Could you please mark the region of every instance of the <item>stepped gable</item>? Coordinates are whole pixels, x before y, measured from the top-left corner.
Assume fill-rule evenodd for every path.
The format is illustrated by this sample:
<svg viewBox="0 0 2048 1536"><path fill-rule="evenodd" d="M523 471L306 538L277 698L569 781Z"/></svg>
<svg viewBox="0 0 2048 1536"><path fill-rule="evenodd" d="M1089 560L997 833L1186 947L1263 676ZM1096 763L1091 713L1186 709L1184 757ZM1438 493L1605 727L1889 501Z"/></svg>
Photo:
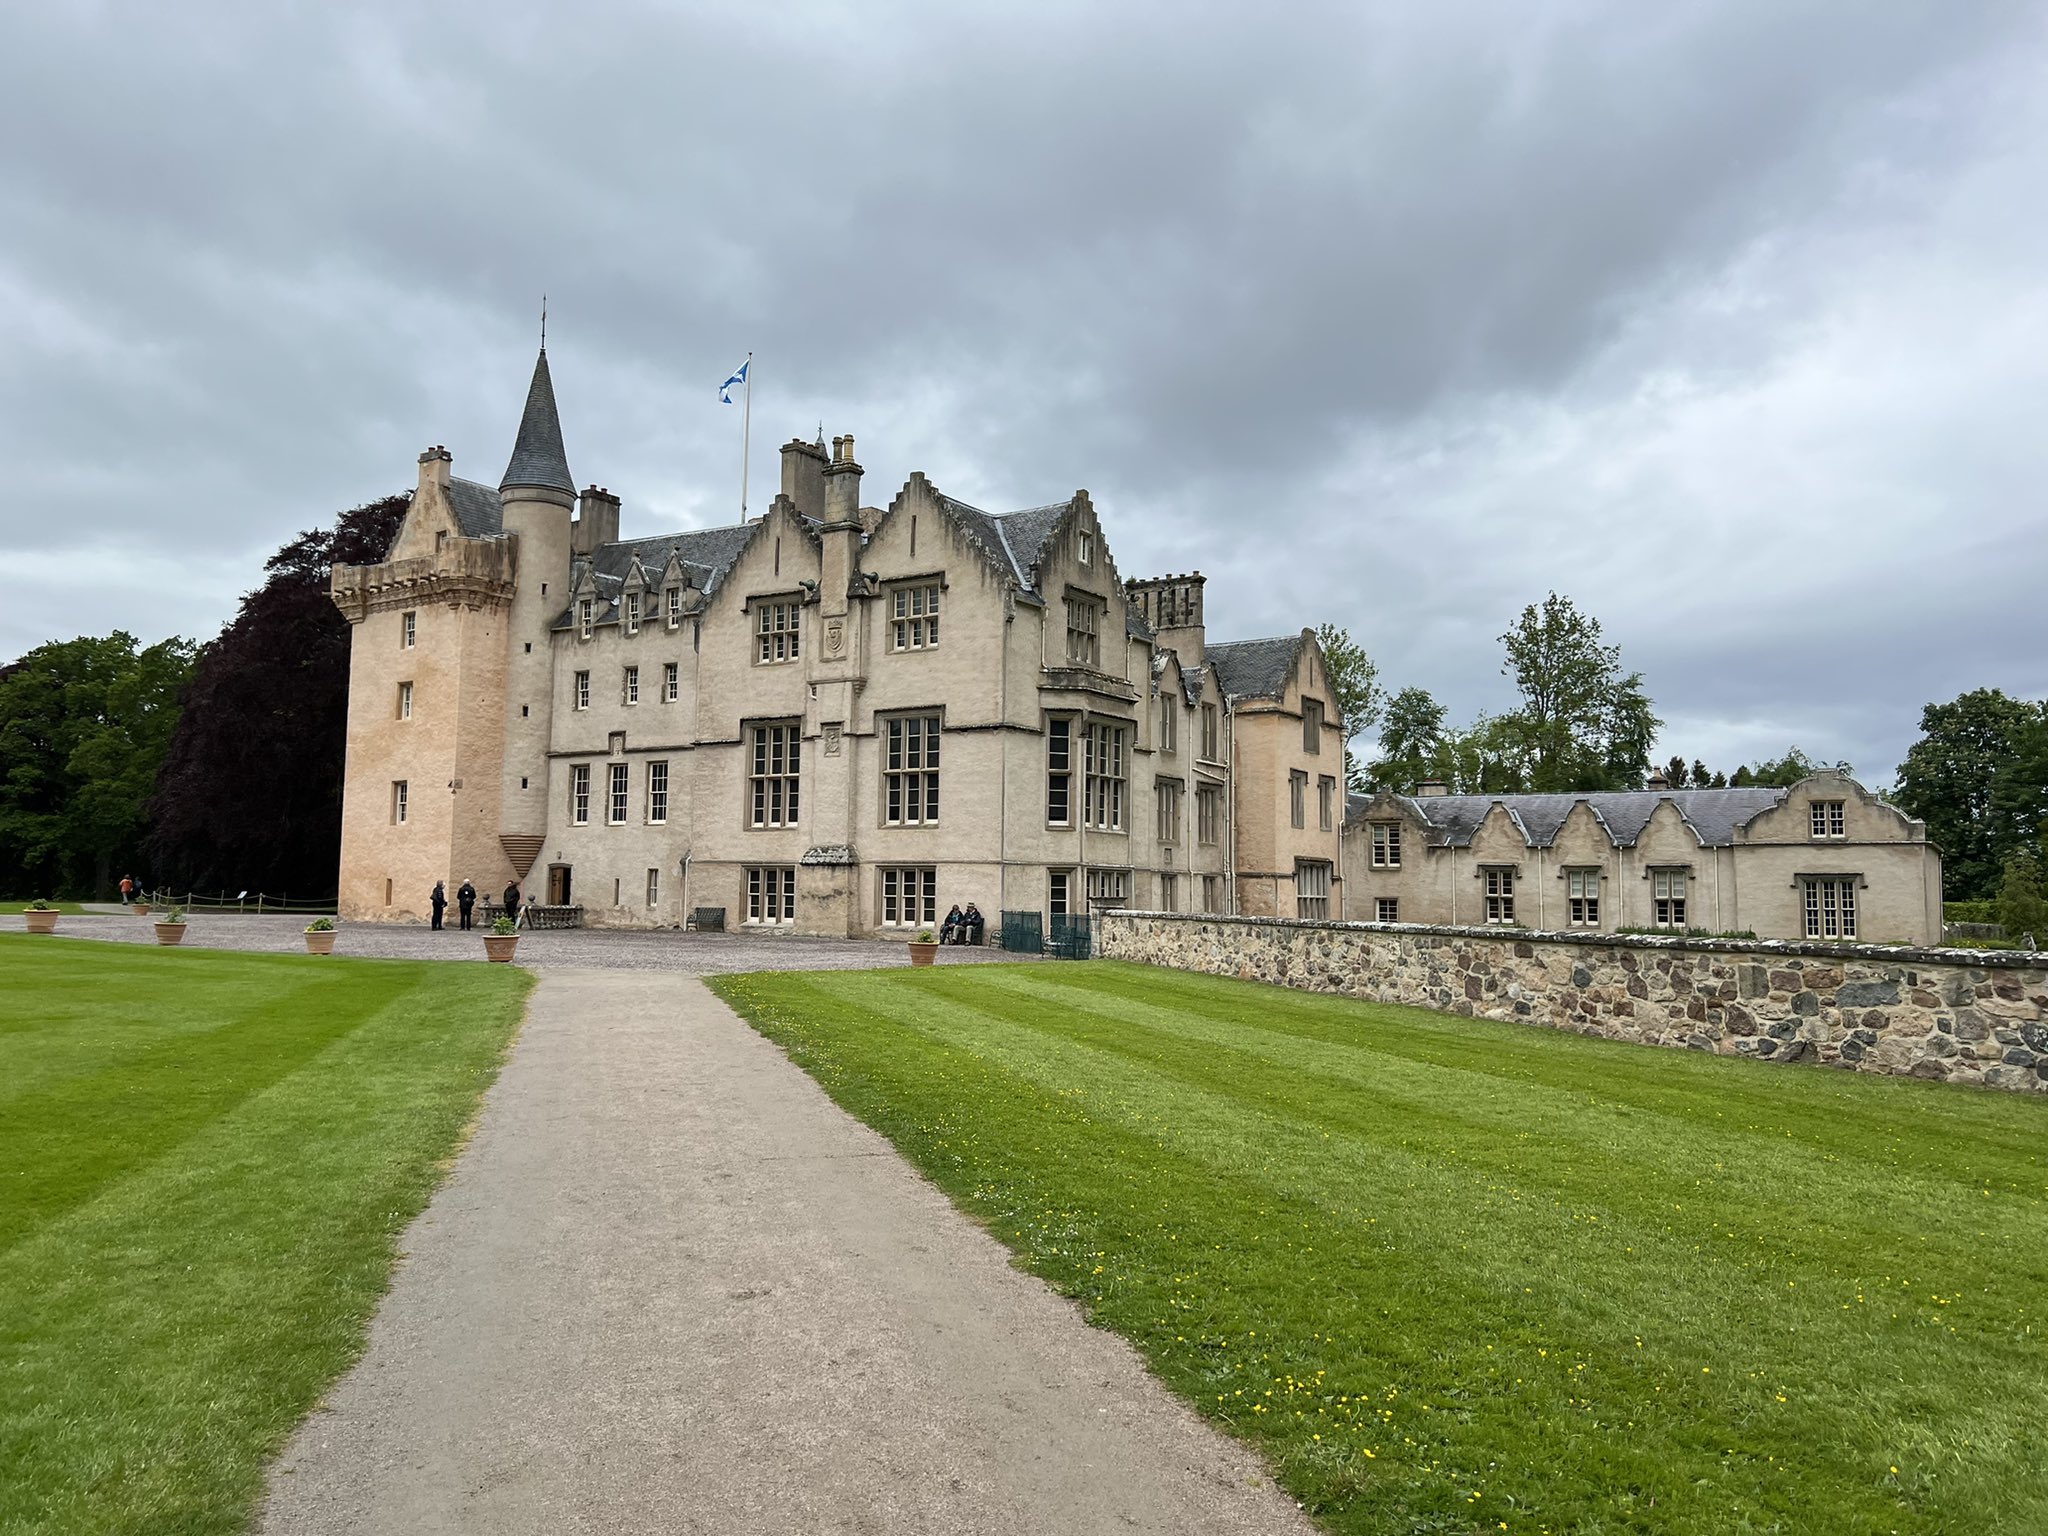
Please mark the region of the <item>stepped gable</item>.
<svg viewBox="0 0 2048 1536"><path fill-rule="evenodd" d="M1429 828L1429 841L1436 846L1467 847L1495 803L1504 807L1517 822L1529 847L1550 848L1576 804L1587 803L1616 846L1633 846L1662 802L1670 801L1705 847L1732 846L1736 831L1764 811L1784 801L1787 790L1767 787L1540 794L1388 796ZM1346 820L1357 821L1380 796L1349 796Z"/></svg>

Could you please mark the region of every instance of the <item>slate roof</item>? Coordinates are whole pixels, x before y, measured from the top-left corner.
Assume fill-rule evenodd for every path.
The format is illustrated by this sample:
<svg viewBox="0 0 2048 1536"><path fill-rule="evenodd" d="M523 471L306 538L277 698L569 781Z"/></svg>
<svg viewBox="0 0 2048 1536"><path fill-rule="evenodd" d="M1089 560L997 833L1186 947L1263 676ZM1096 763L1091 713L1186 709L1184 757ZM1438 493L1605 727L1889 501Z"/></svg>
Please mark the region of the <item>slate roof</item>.
<svg viewBox="0 0 2048 1536"><path fill-rule="evenodd" d="M502 499L499 491L480 483L452 476L447 487L447 498L460 533L467 537L494 537L502 534Z"/></svg>
<svg viewBox="0 0 2048 1536"><path fill-rule="evenodd" d="M1574 806L1583 801L1592 809L1617 847L1635 844L1660 803L1669 800L1707 847L1729 846L1736 832L1762 812L1782 802L1788 791L1769 787L1740 788L1543 794L1392 796L1430 828L1429 841L1434 846L1469 847L1476 831L1496 802L1505 807L1520 826L1528 847L1551 847ZM1377 797L1352 795L1347 802L1347 819L1356 820Z"/></svg>
<svg viewBox="0 0 2048 1536"><path fill-rule="evenodd" d="M1205 649L1205 663L1215 671L1221 691L1229 698L1255 697L1280 698L1294 665L1302 642L1299 635L1210 644Z"/></svg>
<svg viewBox="0 0 2048 1536"><path fill-rule="evenodd" d="M517 486L549 488L575 495L576 487L567 465L561 429L545 348L539 354L513 450L500 489Z"/></svg>
<svg viewBox="0 0 2048 1536"><path fill-rule="evenodd" d="M710 593L719 586L761 523L694 530L599 545L588 563L606 608L595 617L602 622L614 617L624 584L636 557L651 579L659 581L672 552L680 559L699 592ZM572 607L566 607L553 623L554 628L566 628L573 622Z"/></svg>
<svg viewBox="0 0 2048 1536"><path fill-rule="evenodd" d="M999 567L1008 571L1016 587L1040 597L1039 572L1048 543L1059 523L1073 505L1073 500L1002 514L992 514L934 490L935 500L970 536Z"/></svg>

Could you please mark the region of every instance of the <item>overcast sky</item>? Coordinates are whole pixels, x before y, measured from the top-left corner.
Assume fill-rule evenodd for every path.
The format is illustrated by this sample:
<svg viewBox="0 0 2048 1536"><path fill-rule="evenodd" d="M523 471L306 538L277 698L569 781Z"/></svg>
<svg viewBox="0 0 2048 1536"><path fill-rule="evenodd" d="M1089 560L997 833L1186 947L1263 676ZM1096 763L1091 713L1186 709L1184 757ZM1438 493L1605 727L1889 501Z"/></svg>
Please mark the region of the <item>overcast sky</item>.
<svg viewBox="0 0 2048 1536"><path fill-rule="evenodd" d="M1599 618L1666 717L1665 747L1725 767L1796 744L1886 783L1928 703L1979 685L2048 693L2043 591L2048 572L2048 9L2037 3L1481 4L960 4L231 6L10 6L0 74L0 657L79 632L212 635L292 533L413 482L420 448L446 442L460 474L497 482L528 381L541 292L572 472L622 494L629 536L735 520L740 417L715 386L752 349L756 508L789 436L854 432L876 505L913 470L991 511L1092 492L1124 575L1205 570L1212 638L1252 637L1331 618L1368 645L1388 683L1428 686L1460 720L1513 702L1495 637L1553 587Z"/></svg>

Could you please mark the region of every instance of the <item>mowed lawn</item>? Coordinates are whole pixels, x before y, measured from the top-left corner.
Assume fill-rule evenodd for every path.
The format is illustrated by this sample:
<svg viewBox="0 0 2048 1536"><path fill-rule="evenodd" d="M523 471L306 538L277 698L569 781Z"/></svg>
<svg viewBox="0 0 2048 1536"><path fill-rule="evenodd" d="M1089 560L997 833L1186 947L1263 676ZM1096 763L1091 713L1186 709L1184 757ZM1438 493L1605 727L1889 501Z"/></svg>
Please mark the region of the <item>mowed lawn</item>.
<svg viewBox="0 0 2048 1536"><path fill-rule="evenodd" d="M725 977L711 984L853 1113L875 1127L1037 1272L1139 1348L1171 1388L1268 1454L1281 1480L1331 1530L1366 1533L2048 1532L2048 1101L1645 1048L1179 973L1100 963Z"/></svg>
<svg viewBox="0 0 2048 1536"><path fill-rule="evenodd" d="M355 1358L394 1261L395 1241L436 1184L514 1030L531 979L518 969L235 954L0 935L0 1532L192 1534L243 1530L261 1490L263 1466L328 1383Z"/></svg>

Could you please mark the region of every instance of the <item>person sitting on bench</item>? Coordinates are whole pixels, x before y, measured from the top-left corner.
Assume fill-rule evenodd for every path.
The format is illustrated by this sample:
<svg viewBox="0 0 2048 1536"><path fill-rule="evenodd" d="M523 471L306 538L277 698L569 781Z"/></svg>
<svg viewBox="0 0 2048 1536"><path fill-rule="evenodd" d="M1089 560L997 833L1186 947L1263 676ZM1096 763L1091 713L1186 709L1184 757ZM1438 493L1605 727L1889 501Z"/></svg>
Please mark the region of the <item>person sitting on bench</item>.
<svg viewBox="0 0 2048 1536"><path fill-rule="evenodd" d="M978 946L982 944L985 921L976 904L969 902L961 921L961 936L959 942L968 945Z"/></svg>
<svg viewBox="0 0 2048 1536"><path fill-rule="evenodd" d="M958 904L954 904L946 915L941 930L939 942L943 944L955 944L960 942L960 932L963 922L962 910Z"/></svg>

